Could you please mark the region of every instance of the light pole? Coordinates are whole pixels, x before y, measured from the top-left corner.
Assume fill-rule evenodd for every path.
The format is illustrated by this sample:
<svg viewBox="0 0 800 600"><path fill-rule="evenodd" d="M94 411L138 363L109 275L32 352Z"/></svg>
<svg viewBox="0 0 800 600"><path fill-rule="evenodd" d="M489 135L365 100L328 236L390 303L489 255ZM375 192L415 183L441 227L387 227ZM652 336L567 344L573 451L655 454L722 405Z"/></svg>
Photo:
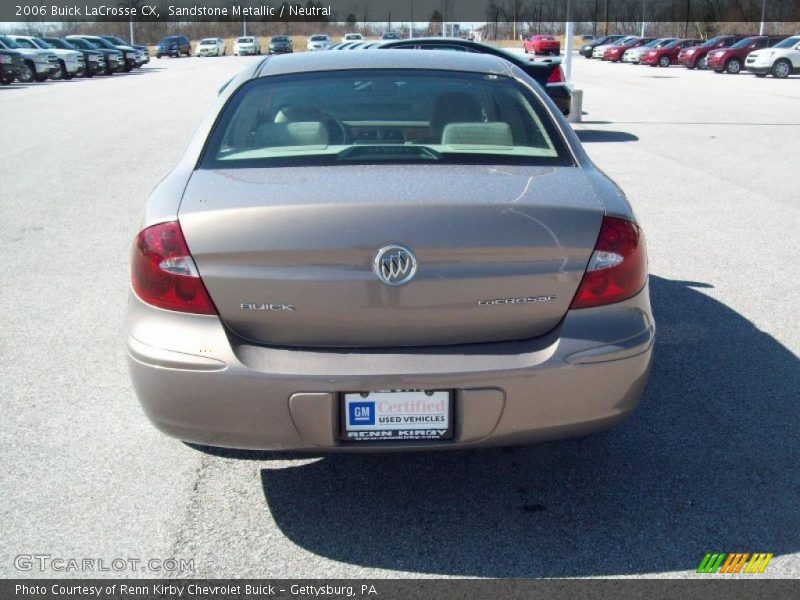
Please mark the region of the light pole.
<svg viewBox="0 0 800 600"><path fill-rule="evenodd" d="M645 21L645 6L646 0L642 0L642 16L641 33L641 37L645 37L645 30L646 26Z"/></svg>
<svg viewBox="0 0 800 600"><path fill-rule="evenodd" d="M129 19L129 32L130 44L133 45L134 43L134 34L133 19L132 12L133 12L132 8L133 0L129 0L129 6L131 10L131 13Z"/></svg>
<svg viewBox="0 0 800 600"><path fill-rule="evenodd" d="M764 33L764 27L766 0L762 0L762 4L761 19L760 24L759 35L763 35Z"/></svg>
<svg viewBox="0 0 800 600"><path fill-rule="evenodd" d="M570 0L566 0L566 12L565 35L565 52L564 67L566 83L571 85L572 58L573 32L574 23L571 20L572 16L571 11L571 4Z"/></svg>

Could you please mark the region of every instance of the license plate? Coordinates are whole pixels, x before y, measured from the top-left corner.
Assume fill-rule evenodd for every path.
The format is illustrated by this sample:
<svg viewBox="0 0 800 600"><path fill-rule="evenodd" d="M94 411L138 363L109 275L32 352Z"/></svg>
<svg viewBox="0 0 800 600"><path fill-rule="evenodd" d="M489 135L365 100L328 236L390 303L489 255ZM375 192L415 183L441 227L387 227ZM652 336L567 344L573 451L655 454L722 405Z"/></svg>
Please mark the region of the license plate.
<svg viewBox="0 0 800 600"><path fill-rule="evenodd" d="M393 441L438 440L447 439L453 437L452 396L451 391L394 390L379 391L344 394L342 409L342 438L348 441Z"/></svg>

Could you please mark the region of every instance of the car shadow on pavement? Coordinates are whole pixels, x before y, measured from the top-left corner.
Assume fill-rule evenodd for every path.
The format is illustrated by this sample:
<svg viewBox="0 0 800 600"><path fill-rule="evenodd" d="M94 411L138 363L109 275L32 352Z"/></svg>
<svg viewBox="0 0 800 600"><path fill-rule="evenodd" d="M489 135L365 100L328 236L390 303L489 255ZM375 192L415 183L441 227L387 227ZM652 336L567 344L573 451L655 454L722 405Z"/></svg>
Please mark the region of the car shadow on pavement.
<svg viewBox="0 0 800 600"><path fill-rule="evenodd" d="M620 131L591 129L583 129L575 128L574 132L582 143L615 142L623 142L638 141L639 137L630 133Z"/></svg>
<svg viewBox="0 0 800 600"><path fill-rule="evenodd" d="M262 469L261 476L267 506L277 526L294 543L321 556L351 564L414 573L503 577L547 577L623 575L695 569L706 551L772 552L778 555L799 551L800 436L797 424L800 362L792 352L733 310L701 291L709 285L651 277L651 290L658 331L652 376L642 404L626 423L608 432L578 439L524 447L456 452L353 455L335 454L291 468ZM279 453L240 453L239 458L283 458Z"/></svg>

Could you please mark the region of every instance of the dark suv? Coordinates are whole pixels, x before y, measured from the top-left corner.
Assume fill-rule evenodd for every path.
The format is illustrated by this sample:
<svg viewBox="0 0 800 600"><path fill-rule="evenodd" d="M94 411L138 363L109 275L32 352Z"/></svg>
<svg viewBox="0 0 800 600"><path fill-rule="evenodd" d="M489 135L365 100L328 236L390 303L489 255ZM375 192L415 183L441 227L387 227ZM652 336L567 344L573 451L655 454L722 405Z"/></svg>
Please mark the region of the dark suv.
<svg viewBox="0 0 800 600"><path fill-rule="evenodd" d="M156 57L160 59L163 56L169 56L179 58L184 54L187 56L191 56L191 44L189 38L183 35L165 37L156 47Z"/></svg>
<svg viewBox="0 0 800 600"><path fill-rule="evenodd" d="M625 37L625 35L607 35L592 40L581 46L578 53L591 60L594 48L600 45L611 44Z"/></svg>
<svg viewBox="0 0 800 600"><path fill-rule="evenodd" d="M708 67L718 73L726 72L732 74L737 74L743 69L747 55L753 51L773 46L777 43L784 40L787 36L752 36L744 39L726 48L722 48L711 51L707 54Z"/></svg>
<svg viewBox="0 0 800 600"><path fill-rule="evenodd" d="M707 56L712 50L729 47L740 41L752 36L752 34L733 34L731 35L723 35L717 36L708 40L701 45L682 50L678 56L678 63L690 69L698 68L703 69L707 68Z"/></svg>

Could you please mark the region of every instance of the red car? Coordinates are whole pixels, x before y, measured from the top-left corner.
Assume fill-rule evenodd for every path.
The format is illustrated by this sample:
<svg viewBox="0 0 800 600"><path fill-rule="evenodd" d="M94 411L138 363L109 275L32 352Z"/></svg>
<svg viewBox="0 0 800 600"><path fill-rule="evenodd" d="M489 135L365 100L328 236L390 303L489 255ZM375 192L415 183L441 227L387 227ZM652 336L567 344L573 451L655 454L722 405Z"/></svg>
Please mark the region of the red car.
<svg viewBox="0 0 800 600"><path fill-rule="evenodd" d="M744 39L727 48L722 48L708 52L708 67L718 73L726 72L732 74L738 74L744 66L746 57L750 52L772 46L786 38L786 36L753 36Z"/></svg>
<svg viewBox="0 0 800 600"><path fill-rule="evenodd" d="M738 42L744 39L752 36L752 34L744 35L736 34L738 35L721 35L710 39L698 46L683 50L679 53L678 60L680 64L690 69L699 68L706 68L707 54L713 50L720 48L729 47Z"/></svg>
<svg viewBox="0 0 800 600"><path fill-rule="evenodd" d="M602 59L604 61L618 62L622 60L624 52L632 48L636 48L657 39L653 37L639 37L619 45L613 45L605 49Z"/></svg>
<svg viewBox="0 0 800 600"><path fill-rule="evenodd" d="M560 52L560 43L553 35L534 35L524 41L524 49L525 53L542 54L553 54L558 55Z"/></svg>
<svg viewBox="0 0 800 600"><path fill-rule="evenodd" d="M668 67L678 61L679 54L682 50L700 45L704 41L697 39L679 39L661 48L656 48L643 52L640 58L640 64L647 64L653 66Z"/></svg>

